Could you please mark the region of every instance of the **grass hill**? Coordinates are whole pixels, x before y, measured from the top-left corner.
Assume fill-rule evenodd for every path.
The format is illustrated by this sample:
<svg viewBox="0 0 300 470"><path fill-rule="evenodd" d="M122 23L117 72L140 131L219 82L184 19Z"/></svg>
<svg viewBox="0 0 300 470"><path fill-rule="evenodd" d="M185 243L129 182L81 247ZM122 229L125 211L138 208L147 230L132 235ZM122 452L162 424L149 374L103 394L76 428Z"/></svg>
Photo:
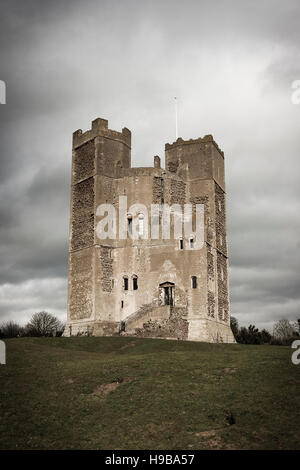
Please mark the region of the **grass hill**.
<svg viewBox="0 0 300 470"><path fill-rule="evenodd" d="M291 359L292 349L287 347L215 344L121 337L75 337L71 338L22 338L7 340L7 365L0 365L0 449L241 449L300 449L299 421L300 397L300 365L293 365Z"/></svg>

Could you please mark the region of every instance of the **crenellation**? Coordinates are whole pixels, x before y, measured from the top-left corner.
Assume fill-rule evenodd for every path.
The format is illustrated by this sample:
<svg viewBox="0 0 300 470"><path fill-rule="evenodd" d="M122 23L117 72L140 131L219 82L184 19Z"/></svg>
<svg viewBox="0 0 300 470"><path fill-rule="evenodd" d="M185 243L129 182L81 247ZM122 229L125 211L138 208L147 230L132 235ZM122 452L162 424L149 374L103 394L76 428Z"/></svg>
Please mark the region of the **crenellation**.
<svg viewBox="0 0 300 470"><path fill-rule="evenodd" d="M183 140L182 138L178 138L175 142L171 143L166 143L165 145L165 149L168 150L173 149L180 146L185 146L193 144L203 143L207 143L211 142L216 148L223 157L224 157L224 152L223 152L215 141L212 135L208 134L210 135L206 135L202 138L200 137L196 139Z"/></svg>
<svg viewBox="0 0 300 470"><path fill-rule="evenodd" d="M121 142L129 148L131 148L131 134L130 130L125 127L122 129L122 133L108 128L108 122L106 119L98 118L93 120L91 125L91 129L84 132L80 129L79 129L73 133L73 148L76 148L85 143L93 139L97 136L102 136L112 140L116 140Z"/></svg>

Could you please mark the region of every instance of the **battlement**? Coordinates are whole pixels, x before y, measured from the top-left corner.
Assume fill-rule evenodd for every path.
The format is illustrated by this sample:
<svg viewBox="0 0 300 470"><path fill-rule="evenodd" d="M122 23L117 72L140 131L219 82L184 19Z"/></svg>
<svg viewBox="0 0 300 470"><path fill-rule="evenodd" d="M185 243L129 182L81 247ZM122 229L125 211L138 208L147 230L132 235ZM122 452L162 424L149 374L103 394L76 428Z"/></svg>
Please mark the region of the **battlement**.
<svg viewBox="0 0 300 470"><path fill-rule="evenodd" d="M131 133L129 129L125 128L122 129L122 133L108 128L108 120L100 118L98 118L92 121L91 129L84 132L80 129L76 130L73 134L73 148L78 147L91 140L98 136L104 137L109 139L118 141L123 143L129 148L131 148Z"/></svg>
<svg viewBox="0 0 300 470"><path fill-rule="evenodd" d="M186 140L179 138L174 142L172 144L166 143L165 146L165 150L169 150L177 147L182 146L201 143L205 143L212 142L213 144L223 157L224 157L224 152L221 150L211 134L207 134L209 135L206 135L202 138L200 137L196 139L192 139Z"/></svg>

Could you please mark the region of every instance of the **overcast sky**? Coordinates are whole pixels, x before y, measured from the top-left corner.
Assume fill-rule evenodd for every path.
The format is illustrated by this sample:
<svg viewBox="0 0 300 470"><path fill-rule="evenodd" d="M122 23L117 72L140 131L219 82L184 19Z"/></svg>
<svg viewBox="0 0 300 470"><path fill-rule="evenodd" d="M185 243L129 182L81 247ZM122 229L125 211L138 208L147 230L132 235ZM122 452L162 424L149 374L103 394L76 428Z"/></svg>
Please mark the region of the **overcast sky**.
<svg viewBox="0 0 300 470"><path fill-rule="evenodd" d="M45 309L66 320L68 230L72 132L79 128L87 130L95 117L107 118L111 129L120 130L126 126L132 131L132 162L134 166L152 166L154 154L164 157L164 144L175 140L174 110L173 97L177 95L179 103L179 135L186 139L212 134L225 153L227 192L228 237L230 261L231 313L244 325L251 323L271 329L274 321L283 317L293 320L300 317L299 244L300 212L299 193L300 145L299 136L300 106L291 103L292 82L300 78L300 0L220 1L180 0L94 0L76 1L0 0L0 79L7 83L7 105L0 105L1 134L0 143L0 244L0 321L11 319L24 323L34 312Z"/></svg>

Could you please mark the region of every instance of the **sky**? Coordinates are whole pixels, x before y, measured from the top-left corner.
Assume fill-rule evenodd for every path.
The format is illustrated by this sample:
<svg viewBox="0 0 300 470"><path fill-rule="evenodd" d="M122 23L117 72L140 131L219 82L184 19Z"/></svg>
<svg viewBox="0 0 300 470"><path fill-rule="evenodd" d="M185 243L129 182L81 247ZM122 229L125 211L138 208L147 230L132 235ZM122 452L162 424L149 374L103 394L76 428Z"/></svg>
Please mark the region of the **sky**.
<svg viewBox="0 0 300 470"><path fill-rule="evenodd" d="M108 119L110 128L119 131L125 126L132 131L132 166L153 166L153 155L160 155L164 162L164 144L175 140L174 96L178 97L179 135L186 140L212 134L225 155L231 311L242 326L251 324L271 330L274 322L283 317L293 321L300 317L299 244L300 220L299 176L300 162L300 106L291 101L293 81L300 80L300 4L298 0L229 1L173 0L94 0L76 1L0 0L0 79L6 83L6 104L0 104L0 322L12 319L24 324L35 311L46 310L65 320L67 297L67 268L72 132L79 128L86 131L97 116Z"/></svg>

